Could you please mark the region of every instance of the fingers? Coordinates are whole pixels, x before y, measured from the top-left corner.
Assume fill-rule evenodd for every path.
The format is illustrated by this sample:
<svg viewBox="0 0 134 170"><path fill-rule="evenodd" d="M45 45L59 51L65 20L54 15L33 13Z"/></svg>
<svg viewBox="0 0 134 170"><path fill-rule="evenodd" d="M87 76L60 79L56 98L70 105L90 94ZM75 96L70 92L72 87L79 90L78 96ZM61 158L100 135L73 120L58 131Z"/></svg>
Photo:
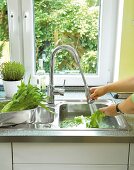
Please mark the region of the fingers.
<svg viewBox="0 0 134 170"><path fill-rule="evenodd" d="M97 87L93 87L89 89L89 94L90 94L89 98L92 100L95 100L99 97L97 91Z"/></svg>
<svg viewBox="0 0 134 170"><path fill-rule="evenodd" d="M96 90L96 87L92 87L89 89L91 94L92 93Z"/></svg>
<svg viewBox="0 0 134 170"><path fill-rule="evenodd" d="M98 109L105 114L107 115L107 107L103 107L103 108Z"/></svg>
<svg viewBox="0 0 134 170"><path fill-rule="evenodd" d="M105 114L105 115L110 116L115 116L119 113L116 112L116 107L114 103L113 105L111 105L107 107L100 108L99 110Z"/></svg>
<svg viewBox="0 0 134 170"><path fill-rule="evenodd" d="M94 93L90 95L90 99L92 100L96 100L99 96L95 93Z"/></svg>
<svg viewBox="0 0 134 170"><path fill-rule="evenodd" d="M106 94L107 91L106 90L105 86L101 86L99 87L93 87L89 89L90 99L93 99L94 100L101 96L104 96L102 95Z"/></svg>

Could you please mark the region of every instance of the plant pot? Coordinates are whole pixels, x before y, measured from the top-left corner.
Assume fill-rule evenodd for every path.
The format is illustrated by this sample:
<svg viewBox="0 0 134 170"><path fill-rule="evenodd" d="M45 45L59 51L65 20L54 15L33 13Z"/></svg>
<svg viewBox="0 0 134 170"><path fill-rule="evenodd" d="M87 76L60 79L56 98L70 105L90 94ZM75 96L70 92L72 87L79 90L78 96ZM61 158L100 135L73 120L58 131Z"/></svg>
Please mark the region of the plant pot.
<svg viewBox="0 0 134 170"><path fill-rule="evenodd" d="M12 98L15 93L17 92L18 88L17 86L21 84L21 80L17 81L4 81L3 79L3 83L5 94L5 96L8 98Z"/></svg>

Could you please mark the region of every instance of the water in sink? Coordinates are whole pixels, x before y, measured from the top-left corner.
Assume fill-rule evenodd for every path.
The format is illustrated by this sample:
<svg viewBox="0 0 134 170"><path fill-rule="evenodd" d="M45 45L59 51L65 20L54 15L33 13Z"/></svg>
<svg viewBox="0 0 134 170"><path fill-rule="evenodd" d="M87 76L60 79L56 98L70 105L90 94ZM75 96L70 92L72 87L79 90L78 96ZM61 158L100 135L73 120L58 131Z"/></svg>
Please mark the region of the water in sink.
<svg viewBox="0 0 134 170"><path fill-rule="evenodd" d="M96 101L93 106L95 108L90 109L86 102L85 103L79 102L74 102L61 104L59 108L59 124L60 128L70 128L67 124L67 122L70 122L70 124L72 123L71 120L74 120L75 117L81 116L81 115L85 117L90 117L92 113L93 115L93 110L96 109L96 110L102 107L108 106L109 104L113 104L112 103L108 101L109 102L104 101L102 102ZM124 116L121 115L113 117L107 116L103 118L101 123L99 125L99 129L107 129L111 130L115 129L122 130L128 130L129 127L126 120L125 120ZM76 128L80 128L82 127L86 128L86 126L81 126L82 125L78 126L73 126ZM64 124L65 121L65 126L63 126ZM89 106L92 107L92 106L93 105Z"/></svg>

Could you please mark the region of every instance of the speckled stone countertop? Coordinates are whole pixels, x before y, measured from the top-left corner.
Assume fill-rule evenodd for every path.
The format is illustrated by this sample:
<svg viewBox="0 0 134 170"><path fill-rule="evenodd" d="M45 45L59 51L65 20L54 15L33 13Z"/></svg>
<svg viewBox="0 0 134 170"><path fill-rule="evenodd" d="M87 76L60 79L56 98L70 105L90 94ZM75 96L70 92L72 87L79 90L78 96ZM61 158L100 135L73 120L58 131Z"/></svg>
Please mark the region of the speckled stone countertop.
<svg viewBox="0 0 134 170"><path fill-rule="evenodd" d="M131 127L131 129L127 131L125 130L97 130L64 130L60 129L42 128L34 127L33 129L33 125L26 124L25 129L20 123L20 125L16 127L12 127L0 128L0 142L67 142L74 143L72 142L85 143L93 143L91 142L98 143L134 143L134 115L125 115L125 117ZM56 100L62 101L71 99L72 100L80 99L85 98L85 96L84 92L66 92L64 97L57 97L56 95ZM103 96L103 98L112 99L114 97L110 94L106 94L108 95ZM1 98L4 98L4 94L3 91L0 95ZM120 102L119 98L118 100L117 98L116 102Z"/></svg>

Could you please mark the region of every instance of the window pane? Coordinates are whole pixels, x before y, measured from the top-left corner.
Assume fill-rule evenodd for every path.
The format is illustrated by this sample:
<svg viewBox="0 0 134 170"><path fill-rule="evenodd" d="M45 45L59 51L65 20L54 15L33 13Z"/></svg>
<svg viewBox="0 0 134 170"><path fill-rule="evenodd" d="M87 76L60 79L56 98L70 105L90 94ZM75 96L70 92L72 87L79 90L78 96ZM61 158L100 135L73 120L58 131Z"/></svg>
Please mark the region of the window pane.
<svg viewBox="0 0 134 170"><path fill-rule="evenodd" d="M8 26L8 21L7 8L7 4L5 0L1 0L3 1L0 1L0 64L4 62L9 60L9 41Z"/></svg>
<svg viewBox="0 0 134 170"><path fill-rule="evenodd" d="M40 69L39 68L39 59L43 58L43 63L46 74L49 72L49 66L51 51L58 45L68 44L74 47L77 51L80 57L80 61L82 69L83 69L84 73L97 73L98 49L98 41L99 25L100 1L98 0L41 0L35 0L34 8L35 12L35 21L36 57L36 70ZM78 69L76 64L74 60L70 54L66 51L62 51L57 54L55 66L55 72L60 73L78 73Z"/></svg>

